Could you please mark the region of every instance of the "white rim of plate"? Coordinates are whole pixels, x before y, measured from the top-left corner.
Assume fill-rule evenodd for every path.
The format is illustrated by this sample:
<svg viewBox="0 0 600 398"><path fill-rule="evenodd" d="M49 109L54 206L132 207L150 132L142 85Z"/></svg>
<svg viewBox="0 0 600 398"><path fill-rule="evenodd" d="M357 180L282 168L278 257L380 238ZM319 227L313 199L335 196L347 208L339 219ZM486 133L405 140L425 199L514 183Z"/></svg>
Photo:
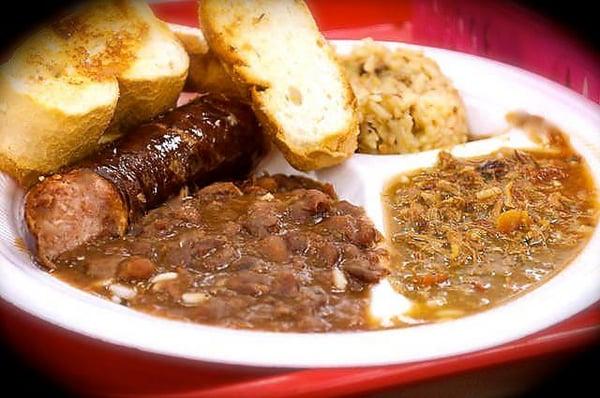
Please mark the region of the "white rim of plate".
<svg viewBox="0 0 600 398"><path fill-rule="evenodd" d="M535 290L505 304L477 314L446 322L390 330L316 334L282 333L226 329L159 318L125 308L72 287L34 266L28 254L19 251L14 243L15 234L22 236L23 225L13 215L21 212L22 201L11 199L19 195L19 190L8 177L0 174L0 184L3 188L0 207L0 296L20 309L54 325L105 342L153 353L201 361L249 366L294 368L386 365L428 360L482 350L532 334L572 316L600 299L600 228L596 229L589 243L572 263L557 275ZM382 42L391 47L399 46L419 49L438 61L442 69L454 82L466 101L484 101L503 115L506 110L521 109L544 116L570 134L574 146L588 162L598 187L600 180L600 107L572 91L544 78L520 69L476 56L428 47ZM341 52L346 51L358 41L352 40L332 41Z"/></svg>

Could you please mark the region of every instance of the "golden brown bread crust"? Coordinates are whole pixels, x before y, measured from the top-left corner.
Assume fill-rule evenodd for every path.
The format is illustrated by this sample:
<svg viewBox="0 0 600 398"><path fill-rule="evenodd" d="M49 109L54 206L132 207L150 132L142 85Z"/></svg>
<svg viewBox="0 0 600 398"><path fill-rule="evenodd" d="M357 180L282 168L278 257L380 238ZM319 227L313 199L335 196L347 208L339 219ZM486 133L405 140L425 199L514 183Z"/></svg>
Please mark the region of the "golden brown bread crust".
<svg viewBox="0 0 600 398"><path fill-rule="evenodd" d="M8 62L0 66L0 170L8 173L26 187L37 180L37 176L50 174L90 154L107 141L112 140L131 127L156 115L175 105L186 78L189 60L181 44L163 22L156 19L146 4L139 0L96 0L77 8L74 12L37 31L18 48Z"/></svg>
<svg viewBox="0 0 600 398"><path fill-rule="evenodd" d="M205 93L203 92L221 93L231 97L249 100L248 91L238 83L235 82L212 51L209 51L203 54L190 54L190 65L189 74L186 83L186 88L196 92Z"/></svg>
<svg viewBox="0 0 600 398"><path fill-rule="evenodd" d="M169 27L183 45L190 59L188 75L185 84L185 91L204 93L214 93L223 94L231 98L237 98L249 101L249 93L246 89L235 82L226 70L219 59L210 49L204 35L200 29L182 25L170 23Z"/></svg>
<svg viewBox="0 0 600 398"><path fill-rule="evenodd" d="M358 125L358 117L354 113L354 120L351 126L357 126L354 130L350 129L338 132L327 137L312 147L299 147L291 145L285 138L285 131L273 121L270 115L264 112L262 106L255 104L260 104L260 98L255 95L256 90L254 87L251 91L254 105L253 108L261 125L269 137L277 146L291 165L295 168L301 171L309 171L333 166L339 164L348 158L357 149ZM355 107L356 101L352 93L352 106Z"/></svg>
<svg viewBox="0 0 600 398"><path fill-rule="evenodd" d="M97 147L97 142L105 130L114 114L117 98L106 98L92 105L84 112L70 112L55 106L48 101L43 101L23 90L19 91L4 76L0 76L0 137L0 170L9 174L26 188L36 181L39 176L58 169L65 164L85 157ZM116 80L109 86L118 91Z"/></svg>
<svg viewBox="0 0 600 398"><path fill-rule="evenodd" d="M103 138L109 135L111 139L103 140L102 143L109 141L125 133L130 129L175 106L182 90L188 73L177 76L173 76L161 79L159 84L150 84L146 81L119 81L119 90L120 94L112 121L103 136Z"/></svg>
<svg viewBox="0 0 600 398"><path fill-rule="evenodd" d="M34 184L34 183L38 181L39 171L29 169L20 167L13 161L4 155L5 154L0 153L0 170L8 174L16 180L23 187L27 188Z"/></svg>
<svg viewBox="0 0 600 398"><path fill-rule="evenodd" d="M249 90L253 108L266 133L282 152L290 164L298 170L307 171L333 166L342 162L356 151L358 144L359 124L356 98L341 66L337 63L337 59L334 51L327 41L321 38L317 44L326 51L330 59L334 61L344 86L344 95L347 100L346 107L352 110L352 120L345 129L328 134L325 138L311 146L297 146L287 140L285 131L276 121L271 112L268 104L264 103L259 93L270 87L269 81L260 81L254 76L247 72L247 66L244 60L228 43L225 35L220 34L206 5L207 1L199 1L199 16L203 32L212 51L218 56L227 72L237 84ZM304 2L297 2L303 6L305 12L310 15L310 11Z"/></svg>

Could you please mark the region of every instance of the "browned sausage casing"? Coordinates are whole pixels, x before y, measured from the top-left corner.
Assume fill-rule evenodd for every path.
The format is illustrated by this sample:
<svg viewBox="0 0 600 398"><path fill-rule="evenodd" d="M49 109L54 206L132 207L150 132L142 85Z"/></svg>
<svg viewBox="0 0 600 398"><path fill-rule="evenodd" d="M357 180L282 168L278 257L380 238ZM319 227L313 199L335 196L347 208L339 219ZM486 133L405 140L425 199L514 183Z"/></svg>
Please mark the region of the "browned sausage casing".
<svg viewBox="0 0 600 398"><path fill-rule="evenodd" d="M39 258L43 264L52 267L52 260L62 253L96 237L115 236L123 234L130 222L175 194L186 184L204 185L217 180L241 178L249 174L264 153L265 143L257 121L249 106L219 95L205 95L182 107L171 110L129 132L126 136L93 156L59 174L49 177L32 188L26 197L25 216L30 232L36 240Z"/></svg>

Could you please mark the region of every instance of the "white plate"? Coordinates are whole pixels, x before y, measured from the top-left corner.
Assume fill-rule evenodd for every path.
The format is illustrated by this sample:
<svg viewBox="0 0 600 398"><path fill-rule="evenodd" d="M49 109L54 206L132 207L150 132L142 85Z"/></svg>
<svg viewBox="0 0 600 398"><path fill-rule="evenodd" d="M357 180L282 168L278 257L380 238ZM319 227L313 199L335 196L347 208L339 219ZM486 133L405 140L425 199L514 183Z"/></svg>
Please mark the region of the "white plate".
<svg viewBox="0 0 600 398"><path fill-rule="evenodd" d="M83 292L56 279L33 264L28 253L19 250L14 241L24 235L21 211L23 192L6 176L0 174L0 296L25 311L56 325L101 340L150 352L211 362L274 367L315 367L381 365L431 359L483 349L525 336L565 319L600 299L600 229L596 230L590 242L577 259L562 272L539 288L505 305L471 316L442 323L385 331L316 334L288 334L224 329L158 318L134 311ZM459 90L467 106L471 129L476 133L502 132L506 127L503 116L509 111L520 109L543 116L571 134L574 145L590 164L596 182L600 181L600 108L571 91L536 75L492 61L460 53L430 48L418 47L437 61ZM418 157L355 155L347 164L316 175L335 182L340 195L364 206L377 223L381 225L379 194L376 189L390 172L416 165ZM281 171L285 166L274 156L265 167L272 171ZM348 51L352 41L336 41L339 51Z"/></svg>

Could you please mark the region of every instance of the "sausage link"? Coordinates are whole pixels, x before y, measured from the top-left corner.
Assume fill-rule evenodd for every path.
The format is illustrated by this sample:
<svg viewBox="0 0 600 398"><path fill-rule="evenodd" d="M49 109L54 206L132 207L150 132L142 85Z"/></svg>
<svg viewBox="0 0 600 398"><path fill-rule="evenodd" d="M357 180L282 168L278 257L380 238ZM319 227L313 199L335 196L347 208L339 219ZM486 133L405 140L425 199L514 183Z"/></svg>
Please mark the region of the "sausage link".
<svg viewBox="0 0 600 398"><path fill-rule="evenodd" d="M131 222L177 193L185 184L205 185L217 180L242 178L248 175L265 152L265 141L257 121L249 106L220 95L205 95L181 107L171 110L132 130L124 137L87 159L35 185L26 196L25 217L30 232L36 240L38 257L43 264L52 267L52 260L61 254L95 238L122 235Z"/></svg>

